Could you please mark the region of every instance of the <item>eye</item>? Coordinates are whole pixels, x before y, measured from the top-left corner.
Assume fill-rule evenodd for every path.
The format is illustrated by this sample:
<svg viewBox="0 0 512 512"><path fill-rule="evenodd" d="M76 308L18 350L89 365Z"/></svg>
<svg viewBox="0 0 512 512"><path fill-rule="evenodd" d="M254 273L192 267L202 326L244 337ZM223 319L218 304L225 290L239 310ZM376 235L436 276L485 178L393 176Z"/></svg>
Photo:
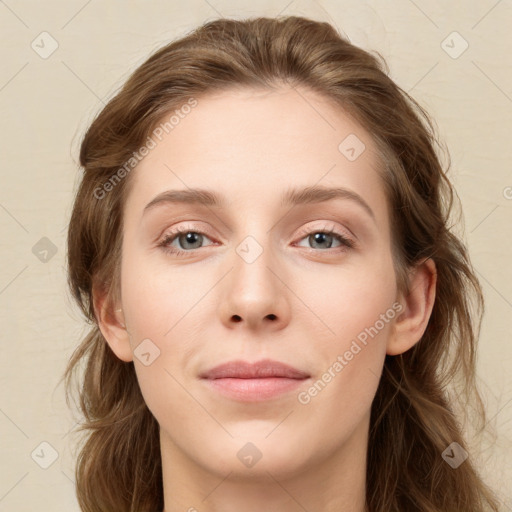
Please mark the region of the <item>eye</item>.
<svg viewBox="0 0 512 512"><path fill-rule="evenodd" d="M165 235L161 242L157 245L166 252L176 255L185 255L203 247L204 239L211 240L206 234L200 231L184 227L173 231ZM302 238L300 240L306 239L312 245L309 249L323 252L327 249L333 249L339 251L346 251L354 247L355 243L349 238L343 234L332 228L333 229L321 229L305 231L301 234ZM337 246L333 247L333 242L338 242Z"/></svg>
<svg viewBox="0 0 512 512"><path fill-rule="evenodd" d="M311 244L313 249L332 249L333 241L338 240L339 245L333 248L344 251L352 248L355 246L354 242L343 234L333 229L325 229L321 230L311 230L302 234L305 235L301 240L307 238L307 242Z"/></svg>
<svg viewBox="0 0 512 512"><path fill-rule="evenodd" d="M164 249L165 251L173 254L180 255L190 252L201 247L204 238L210 239L203 233L198 231L185 228L181 228L167 234L158 245ZM174 242L178 242L179 246L187 250L183 250L172 245Z"/></svg>

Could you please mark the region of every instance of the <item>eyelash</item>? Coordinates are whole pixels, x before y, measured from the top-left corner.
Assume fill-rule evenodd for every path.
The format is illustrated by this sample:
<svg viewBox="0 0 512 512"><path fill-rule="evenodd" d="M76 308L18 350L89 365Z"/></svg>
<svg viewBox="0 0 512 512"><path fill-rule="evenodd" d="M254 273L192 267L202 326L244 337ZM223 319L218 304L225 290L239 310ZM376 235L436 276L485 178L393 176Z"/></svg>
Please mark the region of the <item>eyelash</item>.
<svg viewBox="0 0 512 512"><path fill-rule="evenodd" d="M333 236L342 244L339 247L322 250L313 248L309 248L310 251L328 252L333 249L340 252L344 252L354 248L356 243L337 231L331 228L320 230L320 229L305 231L301 232L299 241L310 235L320 233ZM180 256L191 253L199 249L184 250L173 248L170 245L176 238L183 234L192 233L200 234L209 238L207 234L200 231L184 227L175 230L167 234L158 245L160 247L167 253L177 256Z"/></svg>

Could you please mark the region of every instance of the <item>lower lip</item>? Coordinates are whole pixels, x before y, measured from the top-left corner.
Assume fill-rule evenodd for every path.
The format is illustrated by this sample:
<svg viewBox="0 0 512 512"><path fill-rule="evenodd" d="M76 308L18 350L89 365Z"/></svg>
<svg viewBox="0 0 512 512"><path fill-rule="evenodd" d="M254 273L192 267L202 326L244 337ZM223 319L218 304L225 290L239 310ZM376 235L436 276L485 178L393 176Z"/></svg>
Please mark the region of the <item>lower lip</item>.
<svg viewBox="0 0 512 512"><path fill-rule="evenodd" d="M245 379L241 378L232 378L204 379L207 384L216 391L234 400L249 402L256 402L268 400L276 397L287 392L295 390L304 383L306 379L296 379L276 377L272 378L249 378Z"/></svg>

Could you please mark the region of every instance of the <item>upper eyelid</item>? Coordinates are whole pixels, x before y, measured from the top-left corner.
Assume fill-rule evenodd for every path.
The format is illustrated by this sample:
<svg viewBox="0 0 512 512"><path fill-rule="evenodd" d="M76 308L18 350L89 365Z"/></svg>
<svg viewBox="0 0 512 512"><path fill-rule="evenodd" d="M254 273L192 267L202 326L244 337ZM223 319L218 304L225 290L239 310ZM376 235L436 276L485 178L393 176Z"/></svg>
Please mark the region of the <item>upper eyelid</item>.
<svg viewBox="0 0 512 512"><path fill-rule="evenodd" d="M307 234L313 232L321 232L325 231L328 232L332 231L333 232L344 236L347 238L355 238L351 231L346 228L342 228L336 227L335 223L331 223L319 227L313 226L301 228L300 231L301 234ZM349 233L344 233L344 231Z"/></svg>
<svg viewBox="0 0 512 512"><path fill-rule="evenodd" d="M165 229L162 234L159 238L164 237L170 234L173 234L185 232L195 232L206 235L210 236L208 230L203 228L198 228L194 226L185 225L175 229L170 229L168 233ZM308 227L300 228L299 233L309 233L312 231L316 231L320 232L324 231L343 231L343 229L337 227L332 223L320 227L312 226ZM343 228L347 231L351 234L351 231L347 228ZM332 220L327 222L333 222Z"/></svg>

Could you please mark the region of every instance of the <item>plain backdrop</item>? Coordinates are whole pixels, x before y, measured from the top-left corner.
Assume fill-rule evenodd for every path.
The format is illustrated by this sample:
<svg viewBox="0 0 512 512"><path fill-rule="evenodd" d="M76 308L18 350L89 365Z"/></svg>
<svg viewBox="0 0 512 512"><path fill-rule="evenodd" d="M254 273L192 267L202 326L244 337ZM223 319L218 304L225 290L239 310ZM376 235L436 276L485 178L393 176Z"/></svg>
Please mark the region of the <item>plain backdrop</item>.
<svg viewBox="0 0 512 512"><path fill-rule="evenodd" d="M75 438L69 432L76 422L65 404L63 385L57 386L71 353L88 329L67 292L65 271L66 228L79 175L77 163L79 142L88 124L127 76L157 48L218 16L238 18L260 15L296 14L331 22L356 45L380 52L388 62L391 77L435 118L440 136L450 150L452 165L449 175L462 201L465 229L460 229L485 292L486 306L478 352L478 379L486 400L490 424L496 428L496 438L484 452L480 467L485 477L500 493L505 511L512 510L512 384L510 368L512 361L512 228L512 57L512 2L489 0L459 2L414 0L376 1L225 0L151 1L50 0L38 1L0 0L1 61L0 80L1 179L0 184L0 316L1 320L0 387L0 511L78 511L73 479Z"/></svg>

